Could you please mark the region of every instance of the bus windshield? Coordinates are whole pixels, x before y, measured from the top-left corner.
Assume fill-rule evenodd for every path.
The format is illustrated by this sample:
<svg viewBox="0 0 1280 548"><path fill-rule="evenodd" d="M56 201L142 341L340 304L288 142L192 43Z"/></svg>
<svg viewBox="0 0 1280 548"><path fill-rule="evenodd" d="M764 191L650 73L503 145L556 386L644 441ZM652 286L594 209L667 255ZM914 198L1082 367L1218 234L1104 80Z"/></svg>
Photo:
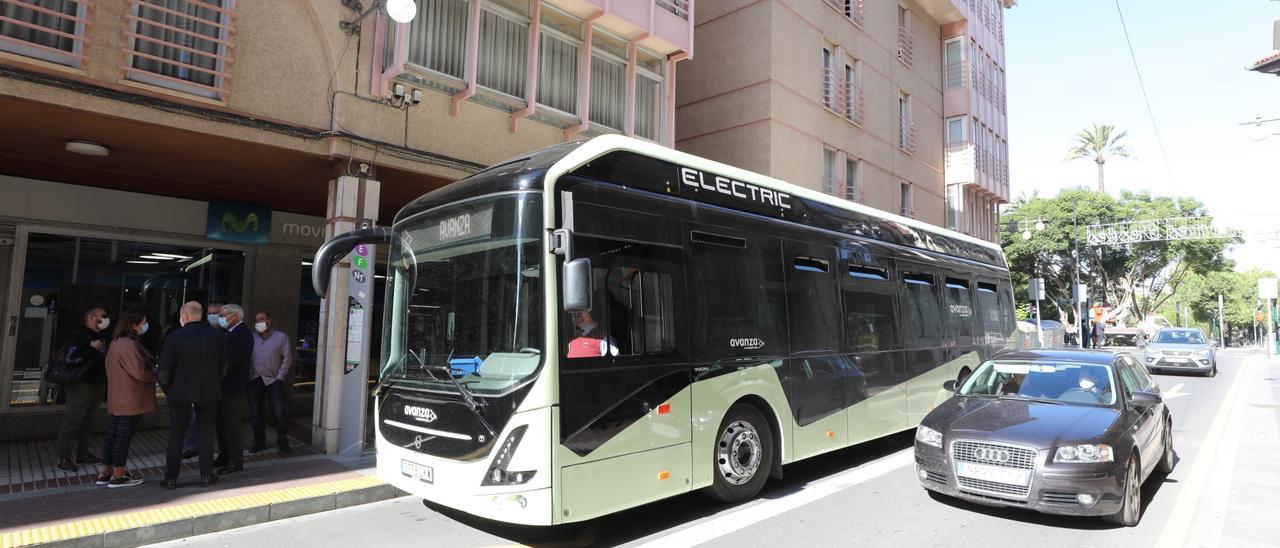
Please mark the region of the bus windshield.
<svg viewBox="0 0 1280 548"><path fill-rule="evenodd" d="M384 383L406 383L433 390L458 391L479 396L504 394L533 376L541 363L544 310L541 269L541 247L542 215L540 194L527 192L486 196L430 210L396 224L389 259L386 317L384 324L384 355L379 379Z"/></svg>

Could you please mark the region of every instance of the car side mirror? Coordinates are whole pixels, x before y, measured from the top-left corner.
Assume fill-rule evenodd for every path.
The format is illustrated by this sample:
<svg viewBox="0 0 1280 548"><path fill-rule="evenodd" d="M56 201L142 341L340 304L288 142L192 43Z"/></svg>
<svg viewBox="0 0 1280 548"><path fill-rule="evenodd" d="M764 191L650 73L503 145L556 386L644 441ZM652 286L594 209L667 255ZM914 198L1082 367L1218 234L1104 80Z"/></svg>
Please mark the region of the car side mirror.
<svg viewBox="0 0 1280 548"><path fill-rule="evenodd" d="M955 380L949 380L943 383L943 389L947 391L952 392L956 391L959 383Z"/></svg>
<svg viewBox="0 0 1280 548"><path fill-rule="evenodd" d="M1135 406L1144 407L1149 407L1158 404L1162 402L1162 397L1154 392L1136 391L1131 394L1131 401Z"/></svg>
<svg viewBox="0 0 1280 548"><path fill-rule="evenodd" d="M592 301L592 269L591 260L584 258L577 258L564 263L563 272L562 289L564 302L563 307L565 312L583 312L591 310Z"/></svg>

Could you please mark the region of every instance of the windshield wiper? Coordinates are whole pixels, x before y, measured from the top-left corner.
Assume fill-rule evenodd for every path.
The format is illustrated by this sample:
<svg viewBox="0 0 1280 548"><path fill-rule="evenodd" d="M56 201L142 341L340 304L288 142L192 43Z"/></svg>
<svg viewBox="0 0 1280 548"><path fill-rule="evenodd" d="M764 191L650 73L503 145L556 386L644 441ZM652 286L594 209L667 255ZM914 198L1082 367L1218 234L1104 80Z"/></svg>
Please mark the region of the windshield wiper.
<svg viewBox="0 0 1280 548"><path fill-rule="evenodd" d="M1028 402L1042 403L1056 405L1062 405L1065 403L1058 401L1049 399L1010 395L1001 395L996 397L1003 400L1030 401Z"/></svg>
<svg viewBox="0 0 1280 548"><path fill-rule="evenodd" d="M479 411L484 404L480 403L474 396L470 389L466 387L464 383L459 383L453 375L449 364L455 349L451 349L443 367L445 375L457 389L462 396L473 413L483 426L489 431L491 436L496 437L496 432L488 423L484 418ZM426 367L432 367L424 365Z"/></svg>

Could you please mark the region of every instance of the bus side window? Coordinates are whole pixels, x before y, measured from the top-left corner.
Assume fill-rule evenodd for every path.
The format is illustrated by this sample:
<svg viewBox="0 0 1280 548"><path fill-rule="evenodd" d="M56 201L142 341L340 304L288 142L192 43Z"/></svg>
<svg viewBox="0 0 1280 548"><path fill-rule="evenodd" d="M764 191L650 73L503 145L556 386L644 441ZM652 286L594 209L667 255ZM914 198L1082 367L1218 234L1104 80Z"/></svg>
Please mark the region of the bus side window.
<svg viewBox="0 0 1280 548"><path fill-rule="evenodd" d="M966 347L974 344L974 319L970 281L957 277L945 277L946 314L947 322L951 332L956 338L959 346Z"/></svg>
<svg viewBox="0 0 1280 548"><path fill-rule="evenodd" d="M1002 313L997 295L997 288L995 284L980 282L977 285L977 301L981 328L984 344L1002 344L1007 334L1003 332Z"/></svg>
<svg viewBox="0 0 1280 548"><path fill-rule="evenodd" d="M940 345L942 333L942 326L938 298L935 288L936 277L931 274L915 272L905 272L902 277L902 289L906 311L905 324L907 328L904 332L915 341L914 348L934 348Z"/></svg>
<svg viewBox="0 0 1280 548"><path fill-rule="evenodd" d="M1015 329L1015 318L1014 307L1009 288L1005 287L1000 290L998 294L999 300L999 309L1003 328L1001 332L1007 336L1012 334Z"/></svg>
<svg viewBox="0 0 1280 548"><path fill-rule="evenodd" d="M896 313L888 269L851 265L848 268L848 278L843 285L846 347L853 352L874 352L900 349L900 338L895 320Z"/></svg>
<svg viewBox="0 0 1280 548"><path fill-rule="evenodd" d="M695 227L689 233L689 295L699 302L691 307L691 326L694 331L693 358L694 362L709 362L730 358L750 356L778 356L787 354L785 302L780 242L777 238L752 236L714 227Z"/></svg>
<svg viewBox="0 0 1280 548"><path fill-rule="evenodd" d="M576 240L575 254L592 260L594 290L592 311L567 313L563 327L565 356L572 359L668 354L675 353L675 273L679 272L678 250L658 246L602 239L580 237Z"/></svg>

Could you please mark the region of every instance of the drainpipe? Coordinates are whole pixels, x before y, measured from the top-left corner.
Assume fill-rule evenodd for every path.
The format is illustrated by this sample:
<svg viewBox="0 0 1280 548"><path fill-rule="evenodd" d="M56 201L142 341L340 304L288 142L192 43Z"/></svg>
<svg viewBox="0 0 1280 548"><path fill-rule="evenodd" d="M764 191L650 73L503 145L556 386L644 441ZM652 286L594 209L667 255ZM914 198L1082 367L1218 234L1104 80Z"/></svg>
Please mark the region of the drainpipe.
<svg viewBox="0 0 1280 548"><path fill-rule="evenodd" d="M668 101L666 101L663 116L667 119L666 128L667 147L675 148L675 115L674 117L676 98L676 67L678 62L690 58L689 52L681 51L668 56L667 82L668 92Z"/></svg>
<svg viewBox="0 0 1280 548"><path fill-rule="evenodd" d="M452 99L452 105L451 116L458 116L462 102L475 95L477 83L478 61L478 47L480 27L480 20L482 15L481 2L473 1L471 5L471 12L470 27L468 33L468 45L467 86L464 90L454 95Z"/></svg>
<svg viewBox="0 0 1280 548"><path fill-rule="evenodd" d="M637 52L638 42L648 37L650 33L642 33L628 41L628 55L629 59L627 75L627 83L624 120L624 134L628 136L634 136L635 96L635 85L637 74L638 59Z"/></svg>
<svg viewBox="0 0 1280 548"><path fill-rule="evenodd" d="M564 130L564 140L570 140L577 134L589 128L590 89L591 81L591 56L594 21L604 15L604 10L599 10L585 20L586 30L583 45L583 65L582 91L579 107L581 122Z"/></svg>
<svg viewBox="0 0 1280 548"><path fill-rule="evenodd" d="M519 121L535 112L537 95L540 34L540 16L542 2L534 2L531 29L530 48L528 56L528 64L529 72L526 83L526 107L512 114L510 131L514 134L517 130Z"/></svg>

